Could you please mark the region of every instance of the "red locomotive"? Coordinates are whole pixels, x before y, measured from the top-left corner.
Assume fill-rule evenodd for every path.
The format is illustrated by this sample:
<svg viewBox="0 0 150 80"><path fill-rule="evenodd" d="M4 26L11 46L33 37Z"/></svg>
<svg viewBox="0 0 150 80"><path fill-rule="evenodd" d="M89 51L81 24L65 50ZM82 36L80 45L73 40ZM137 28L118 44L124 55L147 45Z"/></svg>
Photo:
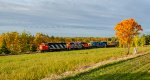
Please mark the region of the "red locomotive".
<svg viewBox="0 0 150 80"><path fill-rule="evenodd" d="M49 49L48 44L44 43L41 43L39 47L39 49L41 52L46 51L50 50Z"/></svg>

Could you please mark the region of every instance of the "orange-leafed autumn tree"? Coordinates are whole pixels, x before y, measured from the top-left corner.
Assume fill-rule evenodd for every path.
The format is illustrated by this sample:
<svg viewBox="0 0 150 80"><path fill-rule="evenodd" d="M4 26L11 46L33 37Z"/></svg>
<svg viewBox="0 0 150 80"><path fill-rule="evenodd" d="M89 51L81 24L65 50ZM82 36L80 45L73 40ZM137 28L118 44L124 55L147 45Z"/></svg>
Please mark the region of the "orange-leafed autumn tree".
<svg viewBox="0 0 150 80"><path fill-rule="evenodd" d="M130 45L133 40L134 36L139 35L141 30L142 32L143 30L141 26L141 25L138 24L134 19L130 18L131 19L124 20L120 22L116 25L114 29L115 29L117 38L119 39L119 43L122 45L126 45L128 49L127 55L128 54L129 54L130 49Z"/></svg>

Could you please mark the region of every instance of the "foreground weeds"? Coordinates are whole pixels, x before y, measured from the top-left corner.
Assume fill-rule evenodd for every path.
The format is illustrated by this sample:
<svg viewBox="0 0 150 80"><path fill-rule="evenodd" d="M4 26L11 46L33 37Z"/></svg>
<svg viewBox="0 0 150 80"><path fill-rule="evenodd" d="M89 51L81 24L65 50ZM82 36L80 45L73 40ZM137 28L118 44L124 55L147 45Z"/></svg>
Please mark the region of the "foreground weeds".
<svg viewBox="0 0 150 80"><path fill-rule="evenodd" d="M52 52L36 54L26 54L22 55L4 56L0 56L0 79L3 80L39 80L46 77L50 77L51 75L56 74L58 75L68 71L73 71L84 66L92 65L93 64L103 61L108 60L113 58L114 59L116 58L125 56L126 54L123 48L99 48L97 49L82 50L70 51L56 52ZM139 52L143 52L149 50L150 50L150 47L141 47L143 48L139 48ZM125 69L127 69L126 67Z"/></svg>
<svg viewBox="0 0 150 80"><path fill-rule="evenodd" d="M122 61L117 63L110 64L97 68L87 72L79 74L73 77L69 77L64 79L65 80L150 80L150 53L148 53L148 54L134 58L135 59L130 59L126 61Z"/></svg>

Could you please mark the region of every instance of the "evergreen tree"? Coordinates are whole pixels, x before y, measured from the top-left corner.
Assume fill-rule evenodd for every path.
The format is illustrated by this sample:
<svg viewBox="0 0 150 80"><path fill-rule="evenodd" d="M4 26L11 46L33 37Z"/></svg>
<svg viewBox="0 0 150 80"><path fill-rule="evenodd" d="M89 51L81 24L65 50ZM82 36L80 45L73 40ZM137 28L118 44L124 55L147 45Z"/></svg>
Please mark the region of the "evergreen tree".
<svg viewBox="0 0 150 80"><path fill-rule="evenodd" d="M9 54L10 52L7 47L6 42L4 39L1 47L1 51L0 52L5 54Z"/></svg>

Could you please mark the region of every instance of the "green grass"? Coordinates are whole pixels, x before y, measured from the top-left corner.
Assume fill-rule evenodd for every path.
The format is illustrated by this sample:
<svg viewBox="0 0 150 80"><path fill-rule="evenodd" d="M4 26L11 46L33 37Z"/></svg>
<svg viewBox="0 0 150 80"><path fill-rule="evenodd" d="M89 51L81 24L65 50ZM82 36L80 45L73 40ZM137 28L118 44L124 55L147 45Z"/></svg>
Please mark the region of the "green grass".
<svg viewBox="0 0 150 80"><path fill-rule="evenodd" d="M133 59L131 59L126 61L122 61L115 63L110 64L97 68L87 72L79 74L73 77L69 77L64 79L65 80L150 80L150 53L147 54Z"/></svg>
<svg viewBox="0 0 150 80"><path fill-rule="evenodd" d="M120 57L124 55L126 55L125 50L122 48L99 48L99 49L81 50L72 51L54 52L45 53L35 54L16 55L10 56L0 56L0 79L3 80L39 80L45 77L47 77L51 75L52 74L60 74L65 72L74 70L83 66L94 64L101 61L107 60L111 58L115 58ZM142 47L144 48L139 48L139 52L150 50L150 47Z"/></svg>

